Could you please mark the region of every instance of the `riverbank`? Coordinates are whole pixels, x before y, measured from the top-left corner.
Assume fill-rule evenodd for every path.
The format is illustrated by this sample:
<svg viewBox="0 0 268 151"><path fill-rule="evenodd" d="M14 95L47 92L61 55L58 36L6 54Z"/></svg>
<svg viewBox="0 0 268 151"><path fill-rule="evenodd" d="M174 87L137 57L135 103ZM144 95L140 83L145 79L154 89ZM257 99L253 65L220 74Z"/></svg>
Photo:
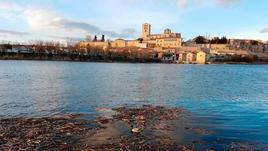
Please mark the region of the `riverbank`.
<svg viewBox="0 0 268 151"><path fill-rule="evenodd" d="M45 61L67 61L86 62L120 62L139 63L160 63L161 61L160 59L148 58L139 58L133 57L133 58L122 56L111 56L93 55L89 55L69 54L54 54L34 53L0 53L0 60L26 60Z"/></svg>
<svg viewBox="0 0 268 151"><path fill-rule="evenodd" d="M0 53L0 60L19 60L40 61L64 61L85 62L104 62L111 63L115 62L130 63L163 63L167 64L167 63L171 64L174 62L170 61L166 61L159 58L138 58L134 57L118 56L113 56L93 55L89 55L69 54L54 54L34 53L2 53L4 52ZM268 64L268 62L266 61L255 61L251 62L239 61L218 61L216 62L209 62L206 64L252 64L257 65Z"/></svg>
<svg viewBox="0 0 268 151"><path fill-rule="evenodd" d="M101 116L93 120L87 120L83 118L83 115L69 115L53 117L37 118L18 118L0 119L0 150L47 150L51 151L64 150L128 150L176 150L181 151L204 150L240 150L261 149L260 146L255 146L251 144L232 141L230 144L225 144L224 140L220 139L216 142L210 142L200 141L199 137L213 134L215 132L204 129L195 127L187 124L187 118L184 117L185 110L178 108L167 108L159 106L151 106L147 105L140 108L128 108L124 107L112 109L102 108L97 108L96 110ZM191 141L184 141L185 136L191 137Z"/></svg>

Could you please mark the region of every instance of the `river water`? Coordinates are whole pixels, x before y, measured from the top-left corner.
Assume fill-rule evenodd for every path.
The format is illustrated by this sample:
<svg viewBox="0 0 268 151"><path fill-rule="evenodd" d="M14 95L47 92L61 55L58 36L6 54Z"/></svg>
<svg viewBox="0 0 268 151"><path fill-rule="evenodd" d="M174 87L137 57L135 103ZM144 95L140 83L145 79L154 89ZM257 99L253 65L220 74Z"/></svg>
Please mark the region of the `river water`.
<svg viewBox="0 0 268 151"><path fill-rule="evenodd" d="M95 109L101 107L110 108L124 106L136 107L146 104L158 105L172 107L182 107L188 111L193 115L193 124L211 129L216 132L213 136L205 138L210 139L221 137L228 139L251 141L268 144L268 65L184 65L162 64L137 64L115 63L92 63L70 62L35 61L0 61L0 118L21 117L39 117L70 113L80 113L94 116L97 114Z"/></svg>

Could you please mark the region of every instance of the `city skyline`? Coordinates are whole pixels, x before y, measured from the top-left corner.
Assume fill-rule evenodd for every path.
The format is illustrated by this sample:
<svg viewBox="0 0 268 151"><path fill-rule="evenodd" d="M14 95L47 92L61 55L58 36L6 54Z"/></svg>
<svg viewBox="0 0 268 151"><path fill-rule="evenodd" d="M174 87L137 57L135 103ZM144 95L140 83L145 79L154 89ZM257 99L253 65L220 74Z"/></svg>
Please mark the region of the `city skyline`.
<svg viewBox="0 0 268 151"><path fill-rule="evenodd" d="M75 1L69 0L59 0L55 1L51 0L44 1L38 0L0 0L0 40L20 41L35 40L62 40L68 37L78 40L84 39L87 34L96 35L105 35L111 39L121 38L130 39L141 37L140 24L147 22L153 24L152 33L161 33L165 28L169 28L176 32L181 32L184 39L189 39L199 35L212 36L226 36L230 38L253 39L268 40L268 21L264 19L268 14L266 10L268 2L264 0L260 0L258 3L248 0L172 0L168 1L160 0L150 0L146 1L136 0L107 0L103 1L91 0L92 1L82 0Z"/></svg>

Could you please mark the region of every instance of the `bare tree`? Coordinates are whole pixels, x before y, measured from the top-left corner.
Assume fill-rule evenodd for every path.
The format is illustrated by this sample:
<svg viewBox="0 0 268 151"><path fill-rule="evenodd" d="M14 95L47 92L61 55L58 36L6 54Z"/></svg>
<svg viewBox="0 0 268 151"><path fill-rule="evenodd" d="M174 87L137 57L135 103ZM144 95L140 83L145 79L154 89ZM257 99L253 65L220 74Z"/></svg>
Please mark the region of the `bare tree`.
<svg viewBox="0 0 268 151"><path fill-rule="evenodd" d="M92 41L91 35L86 35L85 41L86 40L88 42Z"/></svg>

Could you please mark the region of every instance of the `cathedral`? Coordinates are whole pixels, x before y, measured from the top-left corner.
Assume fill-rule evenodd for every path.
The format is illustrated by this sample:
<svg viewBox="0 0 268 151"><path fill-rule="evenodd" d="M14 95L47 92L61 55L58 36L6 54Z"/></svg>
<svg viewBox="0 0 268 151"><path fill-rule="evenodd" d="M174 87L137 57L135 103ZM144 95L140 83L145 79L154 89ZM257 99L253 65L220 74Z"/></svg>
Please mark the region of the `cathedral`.
<svg viewBox="0 0 268 151"><path fill-rule="evenodd" d="M142 25L142 33L141 37L143 40L143 42L153 45L156 47L169 48L177 48L181 47L182 43L181 34L179 33L171 33L173 32L169 29L168 28L164 30L164 33L160 34L151 34L151 25L147 23L146 23Z"/></svg>
<svg viewBox="0 0 268 151"><path fill-rule="evenodd" d="M176 49L181 47L182 43L181 34L179 33L174 33L169 29L165 29L163 33L161 34L151 34L151 25L147 23L146 23L142 25L142 33L141 37L135 40L131 40L117 39L113 41L109 42L98 41L86 42L81 42L80 45L81 47L85 47L89 46L94 47L98 47L107 49L112 48L124 48L128 47L145 48L160 48L161 50L170 49Z"/></svg>
<svg viewBox="0 0 268 151"><path fill-rule="evenodd" d="M146 23L142 25L142 33L141 37L137 40L128 40L118 39L112 42L111 46L113 47L111 48L126 47L132 47L147 48L151 48L172 49L180 48L182 44L181 34L179 33L171 33L173 32L169 29L165 29L163 33L161 34L151 34L151 25L147 23Z"/></svg>

